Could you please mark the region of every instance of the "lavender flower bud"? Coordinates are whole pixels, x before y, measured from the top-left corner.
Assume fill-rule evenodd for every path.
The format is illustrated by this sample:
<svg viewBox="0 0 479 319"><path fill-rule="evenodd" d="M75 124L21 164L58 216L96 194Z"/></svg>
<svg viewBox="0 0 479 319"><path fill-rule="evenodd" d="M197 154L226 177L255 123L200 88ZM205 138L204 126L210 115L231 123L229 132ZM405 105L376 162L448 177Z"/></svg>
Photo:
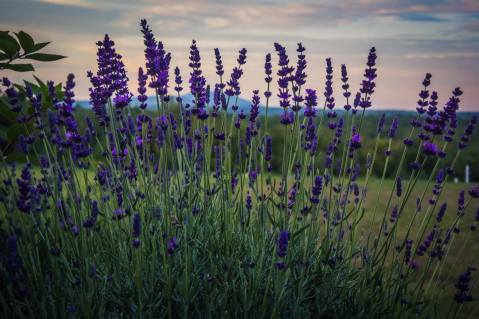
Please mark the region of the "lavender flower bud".
<svg viewBox="0 0 479 319"><path fill-rule="evenodd" d="M380 134L384 131L383 130L385 122L385 113L383 113L380 118L378 124L377 133Z"/></svg>
<svg viewBox="0 0 479 319"><path fill-rule="evenodd" d="M176 237L172 237L167 243L167 251L169 256L172 256L178 247L178 242Z"/></svg>
<svg viewBox="0 0 479 319"><path fill-rule="evenodd" d="M454 296L454 300L459 304L472 301L473 297L470 292L472 288L470 284L472 278L472 272L476 271L477 270L473 267L468 267L466 271L467 272L465 272L461 274L456 282L455 287L457 291Z"/></svg>
<svg viewBox="0 0 479 319"><path fill-rule="evenodd" d="M400 176L399 175L396 181L396 193L397 197L401 197L402 193L402 180Z"/></svg>
<svg viewBox="0 0 479 319"><path fill-rule="evenodd" d="M479 198L479 185L475 185L477 186L472 186L469 190L468 192L471 197L474 198Z"/></svg>
<svg viewBox="0 0 479 319"><path fill-rule="evenodd" d="M440 208L436 216L436 222L439 223L441 222L445 214L447 207L447 203L443 203Z"/></svg>
<svg viewBox="0 0 479 319"><path fill-rule="evenodd" d="M290 232L286 230L281 230L278 236L277 245L277 255L280 257L285 257L287 252L288 244L289 241L291 236Z"/></svg>
<svg viewBox="0 0 479 319"><path fill-rule="evenodd" d="M397 117L396 116L393 120L388 133L388 137L392 139L395 138L395 137L398 127L399 122Z"/></svg>

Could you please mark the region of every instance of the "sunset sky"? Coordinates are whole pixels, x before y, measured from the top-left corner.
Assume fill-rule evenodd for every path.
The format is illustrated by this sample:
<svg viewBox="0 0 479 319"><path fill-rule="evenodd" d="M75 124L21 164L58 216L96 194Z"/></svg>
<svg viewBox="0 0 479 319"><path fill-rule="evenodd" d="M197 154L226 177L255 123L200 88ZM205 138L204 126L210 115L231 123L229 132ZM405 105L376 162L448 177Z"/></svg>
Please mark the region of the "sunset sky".
<svg viewBox="0 0 479 319"><path fill-rule="evenodd" d="M358 89L369 47L376 46L378 55L378 76L376 94L373 98L373 107L379 109L398 109L413 110L424 73L433 73L432 88L438 90L441 102L445 101L454 87L459 86L464 90L462 110L479 111L479 0L362 0L358 1L338 0L310 1L237 0L218 1L144 0L140 1L114 0L31 0L0 0L0 29L14 31L24 30L32 35L37 42L53 41L45 51L69 56L62 61L47 63L37 62L35 74L45 80L63 81L71 71L77 78L77 99L87 99L89 83L85 73L89 70L96 71L96 43L107 32L116 43L117 51L123 55L130 80L130 88L136 93L137 68L144 65L143 42L139 28L139 20L146 17L157 38L163 41L167 50L173 54L172 66L178 65L186 78L189 71L187 67L191 38L198 41L207 80L212 84L217 80L214 71L214 47L221 49L227 75L236 62L237 51L243 47L248 48L248 57L244 76L241 80L242 97L249 98L253 89L265 90L263 70L264 55L269 52L274 53L273 42L279 42L287 46L291 61L295 61L296 42L302 42L306 48L308 87L323 91L325 58L332 56L336 85L340 77L340 65L344 63L348 65L353 92ZM3 73L15 80L32 79L32 73ZM342 103L338 85L335 98Z"/></svg>

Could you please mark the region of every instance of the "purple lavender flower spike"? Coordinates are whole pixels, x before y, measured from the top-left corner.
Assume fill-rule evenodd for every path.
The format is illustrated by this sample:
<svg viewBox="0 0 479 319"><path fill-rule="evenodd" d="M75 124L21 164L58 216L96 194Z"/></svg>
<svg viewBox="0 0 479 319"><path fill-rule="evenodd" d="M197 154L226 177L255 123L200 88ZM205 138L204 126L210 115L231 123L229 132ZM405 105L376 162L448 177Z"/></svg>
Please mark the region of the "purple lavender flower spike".
<svg viewBox="0 0 479 319"><path fill-rule="evenodd" d="M178 242L176 237L172 237L167 243L167 251L169 256L172 256L178 247Z"/></svg>
<svg viewBox="0 0 479 319"><path fill-rule="evenodd" d="M471 289L472 289L471 285L472 273L477 269L473 267L468 267L466 271L460 275L454 287L458 290L457 291L454 296L454 300L459 304L472 301L473 300L473 296L471 294Z"/></svg>
<svg viewBox="0 0 479 319"><path fill-rule="evenodd" d="M265 63L264 67L265 71L265 82L269 85L272 81L272 70L271 55L269 52L265 57ZM271 93L272 94L270 90L268 90L264 92L264 96L267 98L271 97Z"/></svg>
<svg viewBox="0 0 479 319"><path fill-rule="evenodd" d="M446 212L447 207L447 203L443 203L440 208L436 216L436 222L439 223L441 222Z"/></svg>
<svg viewBox="0 0 479 319"><path fill-rule="evenodd" d="M260 101L259 92L258 90L254 90L253 92L252 101L250 112L249 122L251 123L255 123L259 115L259 109Z"/></svg>
<svg viewBox="0 0 479 319"><path fill-rule="evenodd" d="M433 188L433 194L437 196L439 195L442 188L442 185L444 181L445 177L445 171L444 169L440 169L436 175L436 180L435 184Z"/></svg>
<svg viewBox="0 0 479 319"><path fill-rule="evenodd" d="M396 133L397 131L399 122L397 117L395 117L392 122L388 133L388 137L392 139L395 138Z"/></svg>
<svg viewBox="0 0 479 319"><path fill-rule="evenodd" d="M319 196L321 195L323 186L323 180L322 176L316 176L314 180L313 186L311 191L312 195L310 199L311 203L315 204L319 204Z"/></svg>
<svg viewBox="0 0 479 319"><path fill-rule="evenodd" d="M294 123L294 112L290 112L285 109L282 113L280 119L280 123L284 125L289 125Z"/></svg>
<svg viewBox="0 0 479 319"><path fill-rule="evenodd" d="M16 112L20 112L22 108L22 106L19 102L19 97L18 92L11 82L8 78L4 77L2 80L2 84L5 88L6 86L5 93L5 94L8 100L8 102L11 108L11 111Z"/></svg>
<svg viewBox="0 0 479 319"><path fill-rule="evenodd" d="M430 73L426 73L425 77L422 83L423 87L424 87L419 94L419 98L420 98L417 103L419 105L416 109L419 115L420 114L424 114L429 103L428 99L429 97L429 93L428 88L431 82L432 75Z"/></svg>
<svg viewBox="0 0 479 319"><path fill-rule="evenodd" d="M392 210L391 213L390 217L390 221L391 223L395 223L397 220L399 216L398 209L398 207L399 206L395 205Z"/></svg>
<svg viewBox="0 0 479 319"><path fill-rule="evenodd" d="M297 59L297 64L296 68L295 73L291 78L293 93L294 93L293 100L294 104L291 109L295 112L298 112L301 108L300 104L304 99L302 95L300 94L300 90L301 86L305 84L307 75L306 76L305 70L307 66L306 58L304 52L306 50L304 46L300 43L298 43L297 54L298 52Z"/></svg>
<svg viewBox="0 0 479 319"><path fill-rule="evenodd" d="M354 132L350 140L350 145L351 149L355 150L356 149L360 148L361 146L362 139L359 133L356 132L355 134Z"/></svg>
<svg viewBox="0 0 479 319"><path fill-rule="evenodd" d="M376 85L374 81L377 77L376 73L377 69L375 68L377 56L375 47L372 47L369 52L367 64L367 67L364 74L364 79L361 84L360 93L363 94L359 102L359 106L364 109L368 108L372 106L371 100L371 96L374 92Z"/></svg>
<svg viewBox="0 0 479 319"><path fill-rule="evenodd" d="M382 134L384 128L386 117L385 118L385 113L383 113L380 118L378 123L377 132L378 134Z"/></svg>
<svg viewBox="0 0 479 319"><path fill-rule="evenodd" d="M183 89L182 86L182 78L181 76L179 67L176 67L174 71L175 77L175 85L174 90L179 94L181 93ZM177 97L177 101L181 103L181 97ZM179 98L180 100L178 100Z"/></svg>
<svg viewBox="0 0 479 319"><path fill-rule="evenodd" d="M109 98L113 96L113 102L117 110L118 114L121 114L121 110L131 102L132 95L129 91L128 86L128 79L122 59L121 55L117 53L114 47L114 42L110 40L109 36L105 35L104 40L97 43L98 49L97 55L98 59L98 70L95 76L92 72L88 72L88 76L92 85L90 89L90 102L94 111L98 118L100 125L106 126L109 122L105 106Z"/></svg>
<svg viewBox="0 0 479 319"><path fill-rule="evenodd" d="M33 203L35 196L36 189L32 186L32 177L30 172L31 166L30 164L26 164L22 170L20 178L17 178L17 182L19 194L17 200L17 206L19 210L25 213L31 212L34 203Z"/></svg>
<svg viewBox="0 0 479 319"><path fill-rule="evenodd" d="M423 143L422 150L424 154L430 156L434 156L438 154L440 150L438 146L435 144L431 142L427 142L427 141Z"/></svg>
<svg viewBox="0 0 479 319"><path fill-rule="evenodd" d="M277 95L280 101L280 106L284 109L284 113L288 110L286 110L290 105L290 100L291 94L290 96L289 89L290 75L294 70L294 68L289 66L289 59L285 47L276 42L274 45L279 58L278 64L279 68L277 72L278 78L278 85L279 91ZM283 124L288 124L289 121L282 121ZM286 116L283 117L286 118Z"/></svg>
<svg viewBox="0 0 479 319"><path fill-rule="evenodd" d="M418 248L416 252L416 255L421 256L423 256L427 251L436 237L438 231L436 227L434 227L424 240L420 246Z"/></svg>
<svg viewBox="0 0 479 319"><path fill-rule="evenodd" d="M316 91L311 89L306 89L306 93L305 102L306 107L304 112L304 116L310 118L314 117L316 116L316 112L315 108L317 105L317 98Z"/></svg>
<svg viewBox="0 0 479 319"><path fill-rule="evenodd" d="M73 90L75 86L74 78L75 78L73 74L69 74L67 77L67 80L64 87L64 95L63 102L57 103L56 107L58 111L58 123L64 126L69 131L76 131L76 124L75 120L73 116L73 105L75 101L74 98L74 94Z"/></svg>
<svg viewBox="0 0 479 319"><path fill-rule="evenodd" d="M346 105L345 103L344 108L347 112L348 111L351 109L351 105L349 103L349 99L351 95L351 91L350 93L349 88L350 87L348 83L349 78L348 77L347 69L345 64L342 64L341 67L341 78L343 93L343 95L346 99Z"/></svg>
<svg viewBox="0 0 479 319"><path fill-rule="evenodd" d="M221 51L217 48L214 49L216 64L216 74L221 77L224 75L224 71L223 64L220 52Z"/></svg>
<svg viewBox="0 0 479 319"><path fill-rule="evenodd" d="M142 19L140 24L144 39L146 66L147 74L150 75L150 80L149 87L155 89L158 95L164 98L168 93L169 69L171 58L171 54L166 52L162 42L156 40L146 20Z"/></svg>
<svg viewBox="0 0 479 319"><path fill-rule="evenodd" d="M473 115L470 120L463 134L461 135L458 147L460 148L458 149L462 149L466 148L470 140L470 138L472 134L473 133L478 120L478 116L474 115Z"/></svg>
<svg viewBox="0 0 479 319"><path fill-rule="evenodd" d="M272 137L268 135L265 138L265 160L269 162L272 158Z"/></svg>
<svg viewBox="0 0 479 319"><path fill-rule="evenodd" d="M144 72L142 68L140 67L138 71L138 94L139 94L137 98L140 103L139 107L143 110L146 109L147 105L146 101L147 101L146 89L146 85L148 77Z"/></svg>
<svg viewBox="0 0 479 319"><path fill-rule="evenodd" d="M98 206L98 202L96 201L92 201L91 204L91 212L89 217L84 221L83 226L86 228L92 228L95 224L97 220L99 212Z"/></svg>
<svg viewBox="0 0 479 319"><path fill-rule="evenodd" d="M479 198L479 185L475 185L470 188L468 192L472 199L473 198Z"/></svg>
<svg viewBox="0 0 479 319"><path fill-rule="evenodd" d="M333 82L332 83L333 75L333 69L332 65L331 58L327 58L326 61L326 78L324 95L326 99L325 104L329 111L328 110L327 116L331 119L336 117L337 113L333 110L335 106L335 100L333 96L333 86L332 88ZM328 125L330 129L335 129L335 124L333 121L329 121Z"/></svg>
<svg viewBox="0 0 479 319"><path fill-rule="evenodd" d="M250 212L252 208L252 198L249 192L248 192L246 196L246 203L245 205L248 212Z"/></svg>
<svg viewBox="0 0 479 319"><path fill-rule="evenodd" d="M277 255L280 257L285 257L287 252L288 244L289 241L291 236L290 232L286 230L281 230L278 236L277 243Z"/></svg>
<svg viewBox="0 0 479 319"><path fill-rule="evenodd" d="M465 192L466 191L462 190L459 192L458 201L458 210L457 215L461 217L464 216L465 206Z"/></svg>
<svg viewBox="0 0 479 319"><path fill-rule="evenodd" d="M194 102L196 106L195 112L197 117L202 120L206 120L208 117L208 113L205 109L206 103L206 80L202 73L201 66L201 59L199 51L195 40L193 40L190 49L190 61L189 65L192 70L189 81L190 85L190 92L194 98Z"/></svg>
<svg viewBox="0 0 479 319"><path fill-rule="evenodd" d="M239 81L243 74L243 70L240 67L246 63L246 56L247 50L244 48L239 51L239 55L237 60L238 64L238 66L233 68L233 70L230 79L227 83L228 87L225 91L225 94L230 97L235 96L239 96L241 93L239 82Z"/></svg>
<svg viewBox="0 0 479 319"><path fill-rule="evenodd" d="M397 197L401 197L402 193L402 180L400 176L398 176L398 178L396 180L396 193Z"/></svg>
<svg viewBox="0 0 479 319"><path fill-rule="evenodd" d="M120 220L127 216L127 213L125 209L120 208L113 210L113 217L112 215L113 220Z"/></svg>

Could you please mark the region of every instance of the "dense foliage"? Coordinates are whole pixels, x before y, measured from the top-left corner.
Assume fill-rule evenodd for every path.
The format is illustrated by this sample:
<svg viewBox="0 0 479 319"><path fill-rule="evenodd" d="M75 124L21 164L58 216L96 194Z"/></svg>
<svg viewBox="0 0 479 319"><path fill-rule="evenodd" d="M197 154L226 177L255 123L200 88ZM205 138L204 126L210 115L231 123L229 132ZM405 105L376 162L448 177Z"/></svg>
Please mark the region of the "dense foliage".
<svg viewBox="0 0 479 319"><path fill-rule="evenodd" d="M280 317L369 318L458 316L474 301L475 270L454 253L453 242L461 234L474 239L479 210L465 228L465 215L479 198L479 185L460 192L454 208L447 204L441 196L473 134L478 117L458 120L461 89L454 89L448 102L440 109L437 92L430 91L431 75L426 73L419 96L417 115L409 121L398 117L366 116L376 87L376 49L371 47L359 93L351 95L346 65L340 67L345 110L339 113L333 90L333 63L327 58L324 103L320 108L317 91L306 88L306 48L298 43L296 64L291 63L286 48L276 42L274 47L278 60L274 73L271 53L265 56L265 95L253 90L249 112L238 110L237 103L247 50L240 49L236 67L226 77L219 49L215 49L218 81L209 93L196 40L191 43L188 87L195 100L191 105L181 101L185 84L178 68L170 68L171 56L153 34L145 20L140 21L145 47L145 68L138 68L138 108L131 108L133 96L121 57L108 35L98 42L97 70L86 74L91 81L90 102L92 113L75 109L75 77L71 73L62 87L50 81L17 85L3 77L2 111L5 115L2 147L0 233L0 312L3 317L152 317ZM280 117L259 116L260 103L269 108L272 80L277 81L281 113ZM444 279L450 259L464 269L452 283ZM389 185L386 198L367 190L374 175L380 176L379 190ZM148 90L155 93L157 112L148 111ZM381 224L364 226L363 220L380 216ZM397 230L400 219L409 216L404 231ZM375 206L365 207L366 196L375 198ZM418 181L424 179L424 189L417 190ZM450 307L444 312L439 302L444 302ZM475 305L465 310L473 314ZM385 182L388 175L394 182Z"/></svg>

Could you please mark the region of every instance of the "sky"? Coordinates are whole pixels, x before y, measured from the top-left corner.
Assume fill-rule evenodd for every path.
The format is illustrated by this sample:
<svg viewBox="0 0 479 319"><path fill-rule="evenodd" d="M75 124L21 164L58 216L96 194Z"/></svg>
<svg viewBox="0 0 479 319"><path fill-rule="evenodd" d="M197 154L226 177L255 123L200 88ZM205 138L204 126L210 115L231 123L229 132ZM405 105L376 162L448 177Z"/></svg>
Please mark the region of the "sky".
<svg viewBox="0 0 479 319"><path fill-rule="evenodd" d="M431 89L439 91L440 103L444 104L454 88L460 86L464 92L461 105L462 111L479 111L479 0L326 0L322 1L302 0L293 1L273 0L141 0L137 1L121 0L0 0L0 30L23 31L31 34L37 42L53 41L44 52L66 55L67 59L48 63L36 62L34 73L13 73L6 70L3 75L15 80L32 79L34 74L43 79L64 82L68 73L76 74L76 97L80 100L87 99L89 82L86 76L88 70L96 71L96 43L106 32L115 43L117 50L124 58L132 92L136 93L136 80L139 66L144 66L144 47L139 25L141 18L146 18L156 36L172 54L172 66L179 66L185 79L189 73L188 64L189 48L192 39L197 40L207 81L213 86L216 80L213 48L219 47L227 75L235 65L238 52L243 47L249 51L241 83L243 97L250 98L254 89L265 90L264 75L264 57L267 52L274 53L274 41L287 46L291 61L295 62L296 43L301 42L306 48L308 81L305 87L324 92L325 58L331 57L333 62L336 100L338 105L343 105L339 82L341 64L347 64L352 92L358 91L369 48L375 45L378 56L378 75L376 92L373 97L373 107L377 109L393 109L414 110L424 74L429 71L433 75ZM277 63L277 57L273 54L273 62Z"/></svg>

